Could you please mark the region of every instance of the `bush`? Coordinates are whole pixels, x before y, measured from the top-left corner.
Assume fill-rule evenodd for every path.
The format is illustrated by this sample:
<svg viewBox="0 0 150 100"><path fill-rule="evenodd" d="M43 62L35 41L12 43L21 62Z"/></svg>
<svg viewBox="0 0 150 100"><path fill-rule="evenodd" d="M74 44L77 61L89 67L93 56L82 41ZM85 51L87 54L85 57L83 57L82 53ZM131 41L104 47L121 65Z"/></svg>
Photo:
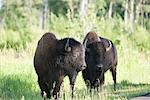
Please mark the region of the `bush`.
<svg viewBox="0 0 150 100"><path fill-rule="evenodd" d="M0 45L0 49L4 49L4 48L8 49L12 48L18 51L20 49L24 49L26 47L27 43L31 42L32 38L32 33L29 32L25 30L21 32L22 31L18 32L20 31L6 30L1 33Z"/></svg>

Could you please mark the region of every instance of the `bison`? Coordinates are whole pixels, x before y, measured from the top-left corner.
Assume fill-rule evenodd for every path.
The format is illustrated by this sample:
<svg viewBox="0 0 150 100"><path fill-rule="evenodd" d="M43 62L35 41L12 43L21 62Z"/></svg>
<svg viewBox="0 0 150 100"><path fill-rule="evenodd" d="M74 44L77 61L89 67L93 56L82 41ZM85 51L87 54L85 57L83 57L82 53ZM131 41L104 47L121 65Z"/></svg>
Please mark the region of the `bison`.
<svg viewBox="0 0 150 100"><path fill-rule="evenodd" d="M64 77L67 76L69 77L70 83L72 90L72 97L73 95L73 91L76 78L77 75L79 71L81 71L86 68L85 57L85 49L83 45L79 42L72 38L65 38L60 40L56 39L55 35L52 33L45 33L42 37L38 42L34 57L34 64L35 70L37 74L38 78L38 83L41 90L41 94L42 96L46 95L47 98L51 98L52 95L56 100L58 98L61 84L62 84Z"/></svg>
<svg viewBox="0 0 150 100"><path fill-rule="evenodd" d="M90 92L92 88L99 90L99 86L100 88L104 82L104 73L108 70L110 70L112 73L112 75L114 83L114 89L115 91L116 79L116 75L117 57L117 53L116 48L112 42L112 41L105 38L100 37L94 32L89 32L84 39L83 44L86 45L85 58L87 66L86 69L83 70L82 73L83 78L88 88L90 88Z"/></svg>

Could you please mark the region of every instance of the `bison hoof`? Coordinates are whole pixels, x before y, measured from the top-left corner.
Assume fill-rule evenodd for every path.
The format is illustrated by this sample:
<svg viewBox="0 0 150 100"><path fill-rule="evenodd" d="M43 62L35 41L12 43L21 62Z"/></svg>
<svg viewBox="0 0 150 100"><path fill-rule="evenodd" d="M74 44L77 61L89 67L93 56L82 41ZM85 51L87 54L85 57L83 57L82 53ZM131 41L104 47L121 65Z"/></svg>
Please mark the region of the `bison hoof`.
<svg viewBox="0 0 150 100"><path fill-rule="evenodd" d="M56 93L54 93L53 96L55 100L59 99L57 98L60 97L60 93L58 92Z"/></svg>
<svg viewBox="0 0 150 100"><path fill-rule="evenodd" d="M86 80L86 85L89 86L90 86L90 81L88 80Z"/></svg>

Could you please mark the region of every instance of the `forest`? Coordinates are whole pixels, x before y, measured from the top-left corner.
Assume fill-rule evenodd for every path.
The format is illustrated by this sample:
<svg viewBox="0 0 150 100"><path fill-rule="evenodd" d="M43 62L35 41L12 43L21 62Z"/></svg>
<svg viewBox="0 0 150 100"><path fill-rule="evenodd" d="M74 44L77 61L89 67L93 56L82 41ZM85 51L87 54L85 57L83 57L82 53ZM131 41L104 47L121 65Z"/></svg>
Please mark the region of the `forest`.
<svg viewBox="0 0 150 100"><path fill-rule="evenodd" d="M148 93L150 90L150 77L148 77L150 74L150 6L150 0L0 0L0 100L9 100L13 99L16 100L41 100L40 89L37 82L37 76L33 64L33 58L38 41L44 33L49 32L54 33L57 38L60 39L67 37L75 39L82 43L85 36L89 31L95 31L99 36L107 38L113 41L117 49L118 54L117 77L117 82L116 91L113 91L113 83L111 75L109 71L104 75L106 76L105 83L103 90L98 93L94 91L90 94L87 90L81 74L80 72L77 78L75 85L75 100L96 100L100 99L105 100L112 99L110 100L118 99L125 100L144 94ZM66 76L64 83L64 89L60 98L62 100L70 100L71 98L70 89L68 79Z"/></svg>

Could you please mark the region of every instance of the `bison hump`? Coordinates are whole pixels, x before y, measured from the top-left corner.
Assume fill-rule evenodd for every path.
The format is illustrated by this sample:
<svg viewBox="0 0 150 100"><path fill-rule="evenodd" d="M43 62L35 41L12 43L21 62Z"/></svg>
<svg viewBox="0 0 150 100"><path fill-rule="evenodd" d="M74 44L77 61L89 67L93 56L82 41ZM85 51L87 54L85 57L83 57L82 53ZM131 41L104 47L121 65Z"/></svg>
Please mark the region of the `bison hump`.
<svg viewBox="0 0 150 100"><path fill-rule="evenodd" d="M39 41L38 44L37 48L37 52L41 55L46 55L50 53L51 51L51 53L55 51L55 47L56 47L57 40L54 34L52 33L45 33Z"/></svg>
<svg viewBox="0 0 150 100"><path fill-rule="evenodd" d="M98 33L96 33L92 31L88 32L84 40L83 44L84 44L86 39L88 40L87 43L87 45L94 42L100 41L100 39L97 34Z"/></svg>

